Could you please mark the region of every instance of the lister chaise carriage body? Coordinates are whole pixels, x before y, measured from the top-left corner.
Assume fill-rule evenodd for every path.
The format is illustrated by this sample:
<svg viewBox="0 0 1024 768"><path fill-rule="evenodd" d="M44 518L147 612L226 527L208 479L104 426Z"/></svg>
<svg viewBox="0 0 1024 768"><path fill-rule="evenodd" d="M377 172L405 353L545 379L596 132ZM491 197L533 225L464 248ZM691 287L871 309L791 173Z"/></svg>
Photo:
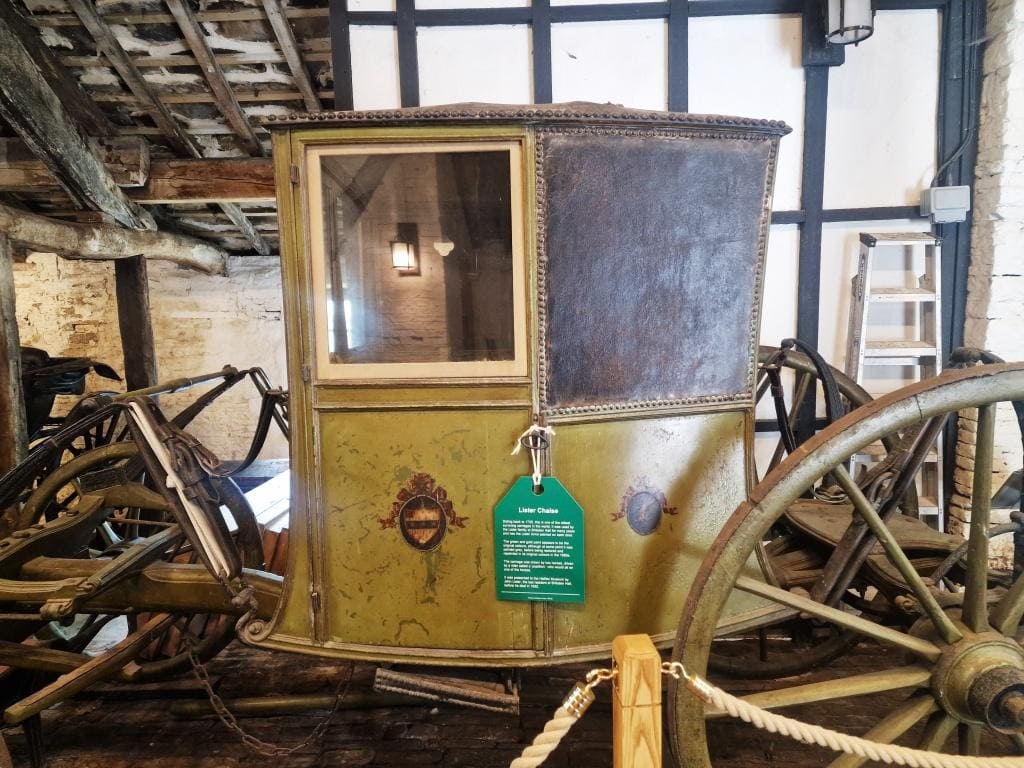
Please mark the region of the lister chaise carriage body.
<svg viewBox="0 0 1024 768"><path fill-rule="evenodd" d="M551 107L457 106L272 121L283 233L294 473L291 564L280 609L259 642L271 646L377 658L476 664L525 664L606 653L615 634L643 631L667 639L701 556L747 489L762 276L777 143L789 129L780 122L631 111L610 106L583 104ZM581 603L501 601L496 598L493 511L518 476L531 473L528 455L509 456L518 436L536 420L554 428L550 468L585 510L586 599Z"/></svg>
<svg viewBox="0 0 1024 768"><path fill-rule="evenodd" d="M390 663L516 667L606 656L615 635L641 632L669 642L690 670L778 680L827 663L866 641L881 649L879 670L812 684L786 680L749 698L765 707L813 706L812 716L855 695L900 695L882 702L872 738L893 741L927 720L918 744L941 752L956 731L960 752L1021 750L1024 742L1024 649L1018 639L1024 606L1024 510L990 527L996 403L1009 400L1024 426L1024 367L959 352L963 367L876 400L810 355L772 354L758 366L759 313L773 174L783 123L576 104L526 107L471 105L378 112L299 115L270 120L278 183L290 399L250 371L267 404L260 424L290 425L292 477L289 564L283 579L265 571L256 520L224 469L182 430L206 402L201 400L167 422L152 403L137 395L93 409L52 436L0 482L0 509L15 508L15 530L0 543L0 664L63 675L5 704L5 721L15 725L104 677L144 680L189 669L188 648L208 659L230 639L236 620L243 641L266 648ZM513 599L499 588L495 509L518 479L533 472L552 488L556 477L582 507L584 577L571 599ZM793 402L817 390L859 407L797 448L789 440L757 485L752 457L755 403L783 364L796 371ZM957 504L970 512L971 541L936 531L915 518L914 480L938 433L960 420ZM704 717L717 717L680 688L671 699L677 754L687 766L708 765ZM119 615L128 617L129 636L98 660L81 653L101 626ZM1012 533L1019 546L1013 568L990 567L988 537ZM874 443L882 448L876 466L852 479L848 461ZM247 374L226 368L210 398ZM80 631L38 639L55 619ZM536 450L509 454L524 434Z"/></svg>

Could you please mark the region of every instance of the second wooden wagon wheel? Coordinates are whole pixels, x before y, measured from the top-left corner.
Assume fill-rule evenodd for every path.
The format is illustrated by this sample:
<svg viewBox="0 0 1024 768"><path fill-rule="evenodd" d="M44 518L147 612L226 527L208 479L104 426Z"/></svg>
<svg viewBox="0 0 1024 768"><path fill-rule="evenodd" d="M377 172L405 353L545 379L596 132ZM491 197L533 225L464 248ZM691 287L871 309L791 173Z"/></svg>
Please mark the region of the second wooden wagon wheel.
<svg viewBox="0 0 1024 768"><path fill-rule="evenodd" d="M708 661L708 671L727 676L750 679L775 679L799 674L828 663L846 654L857 642L856 634L833 627L823 627L798 618L758 631L756 653L735 654L736 648L722 644L711 652ZM760 366L756 396L758 403L769 398L770 383L763 367L767 364L775 364L794 375L793 388L788 404L790 428L795 429L798 417L805 402L819 395L819 373L814 363L799 350L791 350L784 356L779 355L780 349L761 345L758 356ZM769 531L757 554L762 560L771 553L777 558L788 557L792 567L813 573L815 567L819 567L820 553L803 545L804 541L784 531ZM872 398L863 388L839 370L829 367L845 408L852 409L868 404ZM765 472L777 466L786 456L784 443L780 438ZM892 449L896 444L890 435L884 438L885 448Z"/></svg>
<svg viewBox="0 0 1024 768"><path fill-rule="evenodd" d="M22 509L22 520L54 519L75 506L83 487L107 486L102 490L109 512L96 529L88 550L82 556L111 558L140 538L152 535L175 525L163 496L146 486L136 443L127 441L114 443L85 452L61 466L48 476L32 494ZM226 646L234 636L235 616L186 613L177 616L139 655L129 670L132 682L145 682L185 671L191 666L182 642L185 632L194 637L196 654L202 659L210 658ZM236 526L235 541L244 567L262 568L263 557L260 539L251 507L233 481L226 478L215 481L224 504ZM87 617L78 635L70 641L73 650L80 650L112 616L94 616ZM196 563L196 556L186 539L182 538L167 549L162 558L166 562ZM131 632L146 623L149 614L128 614L127 619Z"/></svg>
<svg viewBox="0 0 1024 768"><path fill-rule="evenodd" d="M703 675L716 642L748 642L758 616L783 620L796 616L858 634L858 674L842 676L842 671L777 681L771 689L745 696L749 701L791 717L866 736L872 740L960 754L1024 754L1024 649L1019 641L1024 604L1024 581L1014 573L990 569L989 544L990 524L995 413L1024 398L1024 365L1010 364L953 371L872 402L811 439L769 474L732 516L704 559L681 618L674 655L690 670ZM974 444L970 543L935 532L925 533L897 510L900 485L917 472L912 458L879 489L862 490L842 466L849 457L885 435L937 426L977 408L977 429L961 428ZM831 574L809 589L791 589L765 578L755 556L770 529L784 520L805 524L811 530L839 529ZM743 723L708 726L724 715L709 711L682 686L670 696L672 739L681 764L688 767L712 765L708 749L709 729L753 728ZM824 521L809 515L807 493L827 477L835 480L846 503L834 505ZM820 751L821 763L839 767L863 765L866 759ZM851 697L860 697L857 723L850 727Z"/></svg>

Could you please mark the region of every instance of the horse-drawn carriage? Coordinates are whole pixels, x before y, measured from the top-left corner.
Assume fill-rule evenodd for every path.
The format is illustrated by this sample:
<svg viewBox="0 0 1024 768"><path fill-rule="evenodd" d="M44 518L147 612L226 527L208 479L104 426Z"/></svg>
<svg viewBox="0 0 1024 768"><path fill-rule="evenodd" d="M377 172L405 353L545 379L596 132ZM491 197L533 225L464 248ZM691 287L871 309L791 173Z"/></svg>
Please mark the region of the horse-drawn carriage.
<svg viewBox="0 0 1024 768"><path fill-rule="evenodd" d="M257 526L221 464L145 397L103 404L88 419L121 418L125 438L76 455L37 483L26 499L19 469L0 482L2 506L20 504L20 527L0 543L2 663L64 675L6 707L6 722L19 723L104 676L148 680L210 657L233 633L256 647L391 664L398 681L415 665L511 668L607 657L613 636L647 632L694 671L784 679L830 661L867 642L890 650L881 669L814 684L785 680L753 700L770 709L817 702L823 710L854 695L900 692L894 711L880 713L872 738L892 742L923 721L922 746L940 751L957 728L961 752L1009 749L1021 745L1024 651L1016 639L1024 609L1024 580L989 568L988 534L1019 534L1019 521L989 528L995 404L1024 400L1024 365L967 366L875 401L839 373L795 349L758 356L762 279L775 160L786 125L770 121L637 111L578 104L529 107L463 105L372 113L313 114L271 119L282 235L292 479L289 562L284 579L263 571ZM975 446L970 541L934 530L916 518L914 478L937 433L958 417ZM789 440L759 483L753 457L756 401L776 386L780 367L795 372L797 400L823 389L856 409L800 446ZM31 640L45 624L86 615L82 639L108 616L129 616L128 636L100 657L84 658L81 639L62 649ZM680 687L672 699L671 729L682 764L708 764L703 706ZM877 441L885 447L881 462L854 478L849 458Z"/></svg>

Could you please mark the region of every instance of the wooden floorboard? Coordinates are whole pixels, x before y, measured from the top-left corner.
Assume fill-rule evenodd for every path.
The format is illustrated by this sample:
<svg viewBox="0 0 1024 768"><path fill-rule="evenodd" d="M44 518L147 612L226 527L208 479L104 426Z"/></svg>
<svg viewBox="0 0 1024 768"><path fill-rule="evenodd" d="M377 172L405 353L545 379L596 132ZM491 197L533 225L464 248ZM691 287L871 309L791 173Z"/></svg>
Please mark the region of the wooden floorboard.
<svg viewBox="0 0 1024 768"><path fill-rule="evenodd" d="M507 765L536 734L572 684L593 664L524 672L521 715L513 716L433 704L336 712L323 738L286 759L255 756L216 719L182 720L169 714L170 699L141 699L126 694L124 685L107 684L98 697L95 692L44 713L43 730L50 768L234 768L335 768L341 766L426 766L488 768ZM225 698L280 693L330 693L345 667L328 660L252 650L235 644L210 664L210 673L220 680L220 692ZM802 767L828 764L828 752L762 733L745 724L722 721L712 724L711 737L715 768ZM545 764L554 768L604 768L611 765L609 690L600 690L597 703ZM899 702L908 692L899 692L853 700L823 716L820 707L792 708L789 713L853 732L865 732L882 706ZM312 714L242 719L243 725L259 738L285 746L301 742L323 714ZM814 679L848 675L906 663L899 654L882 655L876 649L862 648L828 669L814 675ZM17 728L4 731L17 767L28 763L23 736ZM366 693L371 689L373 666L356 665L350 691ZM735 681L734 690L754 692L772 684L756 681ZM184 695L180 682L172 695L176 701ZM675 765L666 752L665 766Z"/></svg>

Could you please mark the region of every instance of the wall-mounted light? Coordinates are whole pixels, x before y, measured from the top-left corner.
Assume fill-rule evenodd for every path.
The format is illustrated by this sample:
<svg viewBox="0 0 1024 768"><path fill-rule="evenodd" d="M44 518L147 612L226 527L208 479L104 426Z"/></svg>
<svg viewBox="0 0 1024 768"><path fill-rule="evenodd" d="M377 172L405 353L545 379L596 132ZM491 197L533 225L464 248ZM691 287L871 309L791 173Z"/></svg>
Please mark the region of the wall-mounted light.
<svg viewBox="0 0 1024 768"><path fill-rule="evenodd" d="M416 223L397 223L396 228L396 238L390 242L392 266L401 275L420 275L420 268L418 254L418 229Z"/></svg>
<svg viewBox="0 0 1024 768"><path fill-rule="evenodd" d="M827 27L826 38L830 43L842 45L856 44L870 37L873 32L873 13L872 0L826 0L827 6Z"/></svg>
<svg viewBox="0 0 1024 768"><path fill-rule="evenodd" d="M434 242L433 245L434 250L442 257L446 257L453 251L455 246L454 242L446 240L441 240L443 241Z"/></svg>

